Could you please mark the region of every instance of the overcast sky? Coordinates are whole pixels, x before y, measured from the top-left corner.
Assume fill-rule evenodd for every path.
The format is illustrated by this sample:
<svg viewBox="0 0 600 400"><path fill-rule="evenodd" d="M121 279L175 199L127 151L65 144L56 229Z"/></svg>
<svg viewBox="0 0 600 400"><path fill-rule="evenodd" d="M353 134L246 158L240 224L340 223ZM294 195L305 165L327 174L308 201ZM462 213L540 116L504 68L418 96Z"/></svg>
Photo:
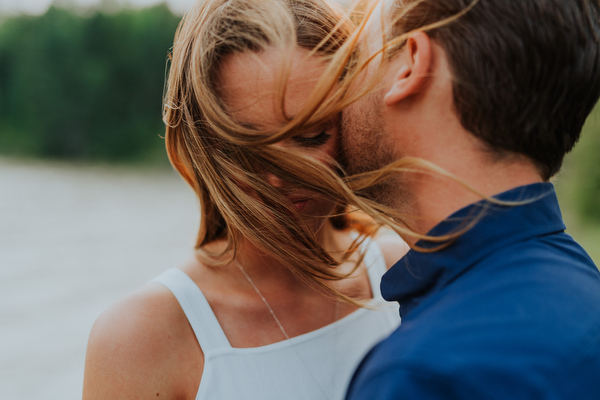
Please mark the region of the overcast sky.
<svg viewBox="0 0 600 400"><path fill-rule="evenodd" d="M43 14L49 7L54 0L0 0L0 13L5 14L13 14L24 13L38 15ZM167 2L170 7L174 12L182 13L196 0L103 0L107 3L132 7L142 7L154 5L163 2ZM100 3L102 0L57 0L56 2L63 5L74 4L84 7L92 7Z"/></svg>

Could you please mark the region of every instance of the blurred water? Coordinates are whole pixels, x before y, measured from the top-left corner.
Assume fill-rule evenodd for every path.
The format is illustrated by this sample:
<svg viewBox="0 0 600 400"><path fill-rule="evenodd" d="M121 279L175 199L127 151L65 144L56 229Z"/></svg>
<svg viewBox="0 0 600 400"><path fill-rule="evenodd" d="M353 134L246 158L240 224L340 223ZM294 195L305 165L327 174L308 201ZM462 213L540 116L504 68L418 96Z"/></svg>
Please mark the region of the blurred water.
<svg viewBox="0 0 600 400"><path fill-rule="evenodd" d="M21 162L0 159L0 399L22 400L59 399L64 400L81 398L85 350L88 334L95 319L109 304L139 287L164 269L178 265L189 257L198 218L196 203L192 191L172 172L33 162Z"/></svg>

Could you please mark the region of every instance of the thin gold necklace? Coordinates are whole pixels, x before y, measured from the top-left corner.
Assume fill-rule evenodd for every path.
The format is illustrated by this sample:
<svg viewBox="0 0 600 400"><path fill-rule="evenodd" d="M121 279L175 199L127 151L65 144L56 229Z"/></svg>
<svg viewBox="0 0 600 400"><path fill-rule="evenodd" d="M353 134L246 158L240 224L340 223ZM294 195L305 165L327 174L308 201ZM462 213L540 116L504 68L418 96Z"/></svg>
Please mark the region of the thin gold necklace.
<svg viewBox="0 0 600 400"><path fill-rule="evenodd" d="M290 338L283 326L279 320L271 307L266 299L262 294L258 288L250 277L240 263L236 261L236 264L247 280L261 299L265 305L281 331L286 339L289 340Z"/></svg>
<svg viewBox="0 0 600 400"><path fill-rule="evenodd" d="M282 333L286 339L286 340L290 340L290 337L287 333L280 321L277 317L272 308L266 299L242 266L237 260L233 260L245 277L248 282L253 288L263 302ZM325 399L329 400L329 398L326 394L325 391L310 369L306 364L304 360L297 351L295 347L291 345L291 347L299 360L311 376L317 385ZM338 318L339 312L339 302L340 301L336 300L335 305L335 311L334 322L336 322ZM335 353L338 350L334 349ZM336 330L334 333L338 332Z"/></svg>

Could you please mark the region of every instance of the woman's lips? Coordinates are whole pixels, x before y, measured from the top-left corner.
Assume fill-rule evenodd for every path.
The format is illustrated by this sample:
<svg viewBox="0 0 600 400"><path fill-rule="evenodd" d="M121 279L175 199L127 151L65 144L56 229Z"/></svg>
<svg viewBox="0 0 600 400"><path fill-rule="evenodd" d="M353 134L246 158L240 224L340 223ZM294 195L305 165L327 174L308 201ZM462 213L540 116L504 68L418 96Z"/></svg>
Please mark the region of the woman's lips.
<svg viewBox="0 0 600 400"><path fill-rule="evenodd" d="M297 212L302 212L306 207L308 205L309 199L301 199L297 200L292 200L292 203L297 210L299 211Z"/></svg>

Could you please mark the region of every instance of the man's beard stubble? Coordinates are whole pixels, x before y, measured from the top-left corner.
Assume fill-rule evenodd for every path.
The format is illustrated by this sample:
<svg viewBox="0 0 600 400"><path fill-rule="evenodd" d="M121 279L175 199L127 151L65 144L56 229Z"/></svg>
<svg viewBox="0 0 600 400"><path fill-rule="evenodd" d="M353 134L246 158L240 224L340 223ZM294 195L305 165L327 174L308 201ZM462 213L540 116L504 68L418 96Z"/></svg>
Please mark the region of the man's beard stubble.
<svg viewBox="0 0 600 400"><path fill-rule="evenodd" d="M362 173L375 171L396 161L395 147L390 136L385 127L380 105L383 105L381 91L376 91L365 96L345 109L342 114L340 130L340 153L338 157L338 161L348 176ZM397 175L393 175L381 182L360 190L355 194L384 205L392 207L398 203L401 193Z"/></svg>

